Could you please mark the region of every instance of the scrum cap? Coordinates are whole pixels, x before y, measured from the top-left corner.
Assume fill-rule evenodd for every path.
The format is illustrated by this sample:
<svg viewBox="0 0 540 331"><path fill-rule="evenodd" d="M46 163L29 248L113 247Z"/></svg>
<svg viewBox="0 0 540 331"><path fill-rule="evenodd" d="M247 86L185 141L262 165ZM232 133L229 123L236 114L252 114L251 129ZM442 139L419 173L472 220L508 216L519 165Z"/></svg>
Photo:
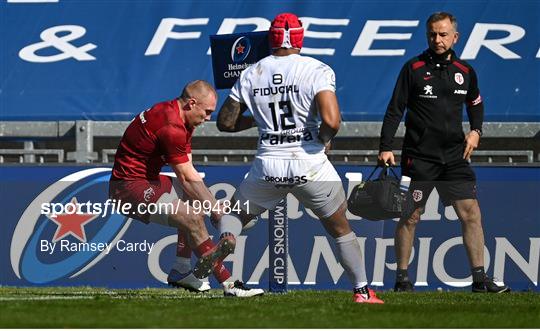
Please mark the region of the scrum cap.
<svg viewBox="0 0 540 331"><path fill-rule="evenodd" d="M283 48L290 48L301 49L303 44L304 30L301 22L296 15L289 13L283 13L276 16L272 22L269 32L270 45L272 49Z"/></svg>

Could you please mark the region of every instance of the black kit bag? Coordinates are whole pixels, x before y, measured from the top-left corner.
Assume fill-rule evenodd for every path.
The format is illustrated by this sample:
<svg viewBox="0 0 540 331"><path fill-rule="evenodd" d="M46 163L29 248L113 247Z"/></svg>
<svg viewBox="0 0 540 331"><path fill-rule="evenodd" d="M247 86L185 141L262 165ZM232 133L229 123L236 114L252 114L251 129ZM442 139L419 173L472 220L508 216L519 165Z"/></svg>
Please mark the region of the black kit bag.
<svg viewBox="0 0 540 331"><path fill-rule="evenodd" d="M400 189L400 182L393 169L388 166L384 166L377 179L371 180L371 178L379 167L377 165L368 178L357 185L355 185L348 199L348 210L353 214L368 220L376 221L397 218L408 218L414 212L414 204L411 192Z"/></svg>

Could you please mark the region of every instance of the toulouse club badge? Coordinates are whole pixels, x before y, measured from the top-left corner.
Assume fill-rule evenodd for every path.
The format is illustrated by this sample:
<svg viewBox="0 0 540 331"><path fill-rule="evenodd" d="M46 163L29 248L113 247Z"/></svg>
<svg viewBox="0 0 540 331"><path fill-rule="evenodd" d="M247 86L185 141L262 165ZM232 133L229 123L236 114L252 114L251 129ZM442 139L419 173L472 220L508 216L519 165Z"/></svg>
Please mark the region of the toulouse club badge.
<svg viewBox="0 0 540 331"><path fill-rule="evenodd" d="M454 78L456 83L460 85L462 85L464 82L464 78L462 74L460 73L455 73Z"/></svg>

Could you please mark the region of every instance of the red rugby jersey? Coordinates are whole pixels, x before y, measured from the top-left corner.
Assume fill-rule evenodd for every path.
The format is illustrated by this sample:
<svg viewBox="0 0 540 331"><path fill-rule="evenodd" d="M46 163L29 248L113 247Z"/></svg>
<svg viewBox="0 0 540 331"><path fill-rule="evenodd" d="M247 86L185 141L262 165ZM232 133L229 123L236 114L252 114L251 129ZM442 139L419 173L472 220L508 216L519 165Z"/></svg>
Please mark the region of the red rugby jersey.
<svg viewBox="0 0 540 331"><path fill-rule="evenodd" d="M179 104L176 99L157 104L136 116L126 130L120 142L116 155L112 175L113 179L129 180L138 179L156 179L162 167L166 164L177 164L184 163L189 161L188 155L191 151L191 143L193 128L187 128L180 116Z"/></svg>

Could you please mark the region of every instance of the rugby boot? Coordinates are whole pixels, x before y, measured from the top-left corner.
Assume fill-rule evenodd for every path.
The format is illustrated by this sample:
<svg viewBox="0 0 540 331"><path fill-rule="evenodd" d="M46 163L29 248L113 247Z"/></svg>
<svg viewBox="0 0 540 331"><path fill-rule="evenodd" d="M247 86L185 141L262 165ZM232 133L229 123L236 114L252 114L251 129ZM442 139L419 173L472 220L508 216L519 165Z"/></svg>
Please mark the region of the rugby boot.
<svg viewBox="0 0 540 331"><path fill-rule="evenodd" d="M224 297L246 297L261 296L264 294L264 290L260 289L252 289L244 285L244 283L238 280L234 281L236 282L230 284L224 285Z"/></svg>
<svg viewBox="0 0 540 331"><path fill-rule="evenodd" d="M384 304L384 301L378 298L375 291L364 286L365 287L359 288L355 288L354 290L353 297L353 301L356 303L377 304Z"/></svg>
<svg viewBox="0 0 540 331"><path fill-rule="evenodd" d="M234 252L236 241L233 235L224 236L215 247L204 254L199 258L193 270L193 273L195 277L200 279L208 277L212 272L213 266L218 263L222 262L228 255Z"/></svg>
<svg viewBox="0 0 540 331"><path fill-rule="evenodd" d="M472 292L477 293L501 293L510 292L511 290L509 287L503 284L498 286L495 282L494 278L491 278L486 276L482 282L473 282L472 287Z"/></svg>
<svg viewBox="0 0 540 331"><path fill-rule="evenodd" d="M398 281L395 283L394 290L396 292L414 292L414 288L413 284L409 281Z"/></svg>
<svg viewBox="0 0 540 331"><path fill-rule="evenodd" d="M182 288L191 292L195 292L200 293L209 291L211 288L208 282L204 282L199 279L195 277L191 271L187 273L181 273L172 268L168 275L167 279L167 283L171 286L178 288Z"/></svg>

